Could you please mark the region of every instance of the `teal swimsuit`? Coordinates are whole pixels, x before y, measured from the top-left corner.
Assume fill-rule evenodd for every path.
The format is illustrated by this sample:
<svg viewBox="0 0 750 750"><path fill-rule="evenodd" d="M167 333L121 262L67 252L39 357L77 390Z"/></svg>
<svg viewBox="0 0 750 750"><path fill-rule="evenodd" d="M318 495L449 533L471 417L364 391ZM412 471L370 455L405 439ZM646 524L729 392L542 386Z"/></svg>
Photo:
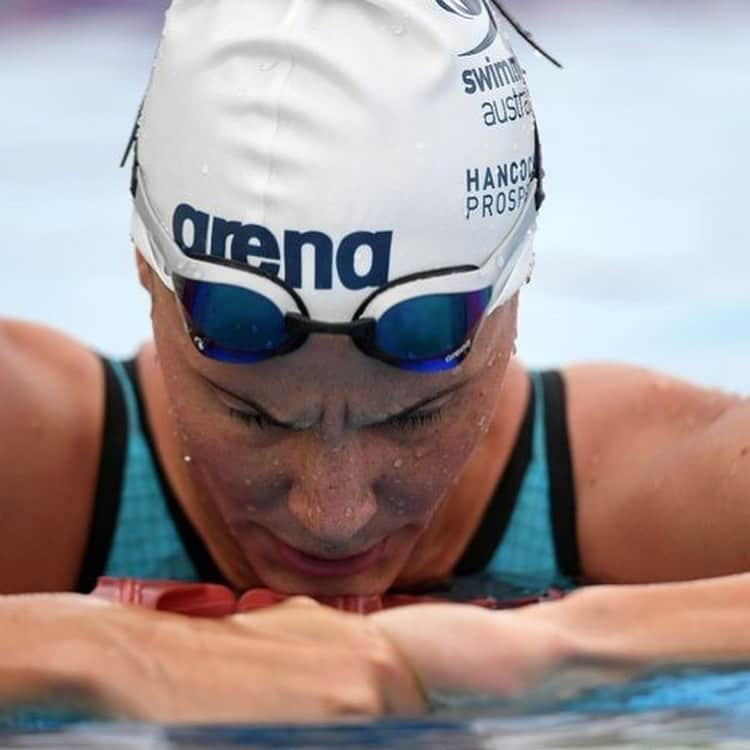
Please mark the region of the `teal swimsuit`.
<svg viewBox="0 0 750 750"><path fill-rule="evenodd" d="M181 509L159 463L144 408L134 363L103 360L106 376L106 416L94 512L77 591L91 592L99 576L223 582L221 575L203 543ZM575 526L575 501L565 413L564 381L558 372L532 373L531 397L508 465L478 529L454 571L457 578L487 574L512 581L523 581L544 587L580 576Z"/></svg>

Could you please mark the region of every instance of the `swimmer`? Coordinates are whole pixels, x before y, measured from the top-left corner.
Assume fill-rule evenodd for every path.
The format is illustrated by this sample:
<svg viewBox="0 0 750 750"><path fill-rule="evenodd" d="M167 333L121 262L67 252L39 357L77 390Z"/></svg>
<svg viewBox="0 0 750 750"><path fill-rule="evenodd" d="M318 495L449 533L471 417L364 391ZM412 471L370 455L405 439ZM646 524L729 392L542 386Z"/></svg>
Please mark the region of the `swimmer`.
<svg viewBox="0 0 750 750"><path fill-rule="evenodd" d="M534 236L544 196L539 133L516 56L484 3L447 0L173 0L135 135L132 232L139 278L151 299L154 337L130 363L111 361L51 330L11 320L0 324L0 629L0 699L9 704L70 691L108 715L169 722L311 720L421 712L435 693L462 692L510 696L533 689L546 674L582 663L717 660L749 656L750 576L750 403L645 371L613 365L584 365L547 373L528 372L513 355L520 290L532 273ZM455 605L423 605L361 617L318 606L310 597L409 591L484 572L536 581L540 588L579 579L602 584L522 611L494 613ZM260 586L300 597L264 611L214 621L196 620L96 601L87 595L103 575L222 583L240 591Z"/></svg>

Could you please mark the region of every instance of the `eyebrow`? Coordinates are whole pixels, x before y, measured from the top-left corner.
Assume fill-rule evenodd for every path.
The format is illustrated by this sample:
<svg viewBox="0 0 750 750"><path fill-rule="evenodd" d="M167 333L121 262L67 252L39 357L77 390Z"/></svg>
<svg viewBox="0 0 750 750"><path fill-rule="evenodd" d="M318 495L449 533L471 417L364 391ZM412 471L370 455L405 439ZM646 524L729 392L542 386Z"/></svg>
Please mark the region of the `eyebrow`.
<svg viewBox="0 0 750 750"><path fill-rule="evenodd" d="M307 426L299 422L289 422L275 416L254 400L239 395L214 382L213 380L206 378L207 382L218 391L238 401L254 410L258 415L272 424L286 429L297 430L306 429ZM473 375L467 378L423 399L398 412L389 415L383 419L378 420L371 424L383 424L399 418L408 416L428 405L462 389L474 379Z"/></svg>

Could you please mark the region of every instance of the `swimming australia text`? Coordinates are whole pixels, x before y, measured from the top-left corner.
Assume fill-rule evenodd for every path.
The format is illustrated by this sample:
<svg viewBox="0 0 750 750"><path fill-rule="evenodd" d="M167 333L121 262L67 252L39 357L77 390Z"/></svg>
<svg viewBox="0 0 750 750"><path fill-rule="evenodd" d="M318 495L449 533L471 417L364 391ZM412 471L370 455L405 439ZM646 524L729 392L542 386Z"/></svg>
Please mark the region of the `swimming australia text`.
<svg viewBox="0 0 750 750"><path fill-rule="evenodd" d="M463 71L462 77L467 95L488 92L523 82L523 72L514 55L504 60L494 61L489 57L485 57L486 65L467 69Z"/></svg>
<svg viewBox="0 0 750 750"><path fill-rule="evenodd" d="M211 216L187 204L181 204L176 208L173 218L173 234L175 241L183 251L191 255L204 254L253 266L266 273L281 278L293 288L301 289L303 285L303 255L314 262L314 285L317 290L333 289L334 268L342 285L351 290L383 286L388 282L393 231L356 231L346 235L335 248L333 238L320 231L285 230L281 243L270 229L257 224L247 224Z"/></svg>
<svg viewBox="0 0 750 750"><path fill-rule="evenodd" d="M479 94L486 98L481 104L481 114L484 124L488 127L502 126L533 116L533 109L525 82L523 71L514 55L502 60L493 60L489 57L485 57L485 65L466 69L462 72L462 80L465 94L471 96Z"/></svg>

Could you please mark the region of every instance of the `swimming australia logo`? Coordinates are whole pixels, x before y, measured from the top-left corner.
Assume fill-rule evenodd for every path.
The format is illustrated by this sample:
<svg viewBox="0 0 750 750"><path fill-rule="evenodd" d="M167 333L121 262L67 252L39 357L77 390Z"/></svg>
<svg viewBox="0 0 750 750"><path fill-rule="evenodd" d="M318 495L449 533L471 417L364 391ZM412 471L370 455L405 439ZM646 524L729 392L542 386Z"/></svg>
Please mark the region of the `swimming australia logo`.
<svg viewBox="0 0 750 750"><path fill-rule="evenodd" d="M486 15L487 21L487 31L483 40L474 48L459 54L459 56L469 56L477 54L488 48L495 40L498 34L498 26L490 8L488 0L436 0L437 4L444 10L465 19L475 19Z"/></svg>

